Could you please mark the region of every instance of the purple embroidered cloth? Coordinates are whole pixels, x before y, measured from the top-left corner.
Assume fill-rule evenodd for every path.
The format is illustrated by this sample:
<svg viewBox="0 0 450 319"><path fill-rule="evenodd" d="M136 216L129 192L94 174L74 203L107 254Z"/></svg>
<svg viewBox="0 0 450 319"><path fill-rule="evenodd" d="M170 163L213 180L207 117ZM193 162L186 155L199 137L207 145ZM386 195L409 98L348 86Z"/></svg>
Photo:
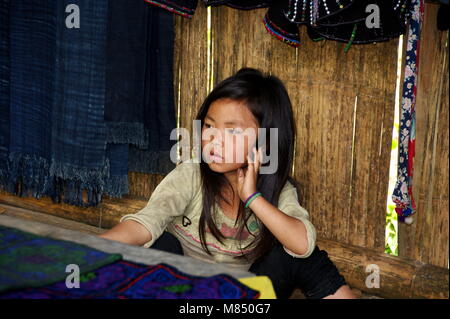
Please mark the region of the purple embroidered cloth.
<svg viewBox="0 0 450 319"><path fill-rule="evenodd" d="M0 294L0 299L80 299L84 298L105 299L257 299L261 293L244 285L229 275L223 274L207 277L199 277L186 274L167 264L160 264L148 266L121 260L102 267L90 272L86 273L80 277L79 288L67 288L65 281L40 287L23 289Z"/></svg>

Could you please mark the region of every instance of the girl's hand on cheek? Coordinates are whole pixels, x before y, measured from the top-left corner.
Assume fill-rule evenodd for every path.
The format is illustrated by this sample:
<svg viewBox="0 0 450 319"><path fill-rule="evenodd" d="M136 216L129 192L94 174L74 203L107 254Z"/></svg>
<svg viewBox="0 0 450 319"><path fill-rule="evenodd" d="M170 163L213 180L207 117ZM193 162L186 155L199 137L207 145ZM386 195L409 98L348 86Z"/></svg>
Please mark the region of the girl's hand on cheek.
<svg viewBox="0 0 450 319"><path fill-rule="evenodd" d="M257 151L255 147L252 150L254 160L251 160L248 155L247 158L248 166L245 168L240 168L237 170L238 180L238 190L240 199L244 202L246 201L248 197L257 191L256 186L257 182L257 178L259 171L261 160L262 153L261 150Z"/></svg>

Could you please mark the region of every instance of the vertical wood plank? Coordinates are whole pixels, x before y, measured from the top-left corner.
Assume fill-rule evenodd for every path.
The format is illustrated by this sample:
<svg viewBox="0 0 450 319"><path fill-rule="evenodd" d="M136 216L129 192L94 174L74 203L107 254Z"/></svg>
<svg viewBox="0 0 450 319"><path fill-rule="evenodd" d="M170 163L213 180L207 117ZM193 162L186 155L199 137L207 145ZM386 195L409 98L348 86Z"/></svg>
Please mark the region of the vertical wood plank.
<svg viewBox="0 0 450 319"><path fill-rule="evenodd" d="M243 67L250 67L265 70L269 70L270 57L271 53L271 39L266 33L262 20L263 16L267 9L260 9L247 11L243 10L238 10L225 6L211 7L214 51L213 61L215 78L215 85L230 76Z"/></svg>
<svg viewBox="0 0 450 319"><path fill-rule="evenodd" d="M395 98L395 91L397 40L377 44L352 46L348 52L344 52L345 43L331 41L313 42L307 38L306 30L301 30L303 45L299 48L297 78L301 111L297 111L297 125L299 133L299 139L297 143L296 176L304 190L303 205L308 209L320 237L376 249L384 251L384 235L391 135Z"/></svg>
<svg viewBox="0 0 450 319"><path fill-rule="evenodd" d="M201 3L197 8L195 14L192 19L177 17L176 22L177 41L179 58L178 57L179 64L176 69L180 69L177 78L179 82L180 90L179 100L180 114L180 127L188 129L191 133L191 148L192 146L192 121L206 96L207 96L207 83L208 78L207 69L207 56L208 52L207 41L207 8Z"/></svg>

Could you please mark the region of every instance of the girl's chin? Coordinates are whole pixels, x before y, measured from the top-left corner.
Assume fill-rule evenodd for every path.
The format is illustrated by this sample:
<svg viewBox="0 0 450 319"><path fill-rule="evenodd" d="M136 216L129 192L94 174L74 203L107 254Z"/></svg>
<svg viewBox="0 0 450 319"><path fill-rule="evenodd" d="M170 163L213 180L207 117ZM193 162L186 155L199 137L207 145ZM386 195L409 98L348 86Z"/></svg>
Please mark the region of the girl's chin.
<svg viewBox="0 0 450 319"><path fill-rule="evenodd" d="M226 167L227 165L228 164L212 161L208 164L208 165L212 171L219 172L221 172L228 171Z"/></svg>
<svg viewBox="0 0 450 319"><path fill-rule="evenodd" d="M214 161L207 164L212 171L219 173L225 173L233 171L238 169L241 166L238 164L225 163L215 162Z"/></svg>

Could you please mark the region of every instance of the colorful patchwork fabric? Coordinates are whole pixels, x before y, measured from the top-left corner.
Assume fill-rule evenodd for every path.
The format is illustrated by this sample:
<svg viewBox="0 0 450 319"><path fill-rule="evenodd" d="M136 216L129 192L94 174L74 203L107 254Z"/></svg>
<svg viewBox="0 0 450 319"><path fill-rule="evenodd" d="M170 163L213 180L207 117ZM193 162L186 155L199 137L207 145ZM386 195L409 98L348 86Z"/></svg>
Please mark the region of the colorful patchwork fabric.
<svg viewBox="0 0 450 319"><path fill-rule="evenodd" d="M81 274L85 273L114 262L121 259L121 255L102 252L86 246L67 241L53 239L36 235L0 225L0 291L6 291L12 289L17 289L27 287L37 287L57 282L66 279L70 272L66 272L66 267L73 264L78 266Z"/></svg>
<svg viewBox="0 0 450 319"><path fill-rule="evenodd" d="M152 266L144 265L121 260L90 272L80 277L79 288L67 288L65 281L41 287L22 289L0 294L0 299L79 299L83 298L100 299L255 299L259 297L259 292L246 286L229 275L221 274L209 277L199 277L186 274L167 264L159 264Z"/></svg>

